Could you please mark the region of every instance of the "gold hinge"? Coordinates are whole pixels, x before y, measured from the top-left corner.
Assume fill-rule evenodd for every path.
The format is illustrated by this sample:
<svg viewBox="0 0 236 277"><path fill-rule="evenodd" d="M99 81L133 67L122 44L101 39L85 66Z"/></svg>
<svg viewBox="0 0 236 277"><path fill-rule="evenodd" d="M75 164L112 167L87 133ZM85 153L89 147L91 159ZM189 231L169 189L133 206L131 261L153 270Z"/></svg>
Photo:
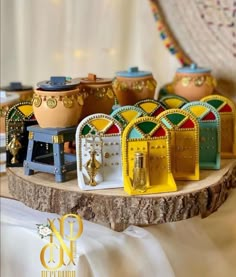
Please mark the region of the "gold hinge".
<svg viewBox="0 0 236 277"><path fill-rule="evenodd" d="M28 137L30 140L33 140L34 136L34 133L31 131L30 130Z"/></svg>
<svg viewBox="0 0 236 277"><path fill-rule="evenodd" d="M52 136L52 143L56 143L61 144L59 143L64 143L64 139L63 135L59 135L57 136Z"/></svg>

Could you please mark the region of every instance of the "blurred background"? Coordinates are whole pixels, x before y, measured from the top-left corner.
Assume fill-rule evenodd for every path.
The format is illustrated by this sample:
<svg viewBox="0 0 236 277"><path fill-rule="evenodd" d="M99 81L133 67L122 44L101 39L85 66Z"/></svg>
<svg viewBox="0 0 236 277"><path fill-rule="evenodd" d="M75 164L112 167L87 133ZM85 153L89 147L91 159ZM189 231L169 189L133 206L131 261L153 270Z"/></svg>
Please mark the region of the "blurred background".
<svg viewBox="0 0 236 277"><path fill-rule="evenodd" d="M141 69L151 71L158 82L158 89L164 84L172 80L176 69L181 66L179 61L172 55L168 51L160 39L148 0L114 0L69 0L1 0L1 86L6 85L11 81L20 81L24 84L35 86L37 82L47 79L52 75L63 75L73 77L86 76L89 72L94 73L102 77L114 77L116 71L125 70L132 66L137 66Z"/></svg>
<svg viewBox="0 0 236 277"><path fill-rule="evenodd" d="M158 82L157 91L165 84L172 81L176 70L181 64L175 53L171 54L170 47L168 50L168 38L162 37L162 30L158 29L159 16L155 15L151 7L154 2L162 14L165 22L171 31L170 37L174 37L191 60L204 67L211 68L218 82L218 92L225 94L235 99L236 95L236 9L235 0L128 0L15 0L1 0L1 86L5 86L11 81L20 81L24 84L35 86L37 82L47 79L52 75L61 75L73 77L86 76L89 72L94 73L101 77L114 77L116 71L125 70L132 66L138 66L142 70L151 71Z"/></svg>

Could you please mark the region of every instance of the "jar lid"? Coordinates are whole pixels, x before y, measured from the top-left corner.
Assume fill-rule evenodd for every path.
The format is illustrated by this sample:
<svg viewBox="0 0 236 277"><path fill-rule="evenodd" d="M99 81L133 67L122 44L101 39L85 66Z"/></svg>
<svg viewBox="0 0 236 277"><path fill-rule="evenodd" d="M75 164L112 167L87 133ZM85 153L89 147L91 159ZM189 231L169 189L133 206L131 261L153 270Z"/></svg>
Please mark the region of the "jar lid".
<svg viewBox="0 0 236 277"><path fill-rule="evenodd" d="M178 68L177 71L179 73L210 73L211 71L211 70L206 68L198 67L197 64L193 63L189 66L187 66L180 68Z"/></svg>
<svg viewBox="0 0 236 277"><path fill-rule="evenodd" d="M78 79L82 85L83 84L92 85L92 84L95 85L110 83L112 82L112 79L110 78L98 78L95 74L89 73L87 77L78 78Z"/></svg>
<svg viewBox="0 0 236 277"><path fill-rule="evenodd" d="M133 78L142 77L151 76L152 74L151 72L147 71L140 71L138 67L131 67L126 71L122 71L116 72L116 76L122 77L126 77Z"/></svg>
<svg viewBox="0 0 236 277"><path fill-rule="evenodd" d="M19 82L10 82L9 85L10 86L2 87L1 90L8 91L20 91L31 90L34 88L31 86L26 86L21 84L23 83Z"/></svg>
<svg viewBox="0 0 236 277"><path fill-rule="evenodd" d="M63 90L72 89L76 87L79 83L79 80L77 79L72 79L71 77L57 76L53 76L49 78L51 79L47 81L42 81L38 83L37 84L38 87L44 90L54 91L59 90Z"/></svg>
<svg viewBox="0 0 236 277"><path fill-rule="evenodd" d="M0 103L3 104L14 102L18 101L20 97L20 95L12 92L9 92L2 90L0 92Z"/></svg>

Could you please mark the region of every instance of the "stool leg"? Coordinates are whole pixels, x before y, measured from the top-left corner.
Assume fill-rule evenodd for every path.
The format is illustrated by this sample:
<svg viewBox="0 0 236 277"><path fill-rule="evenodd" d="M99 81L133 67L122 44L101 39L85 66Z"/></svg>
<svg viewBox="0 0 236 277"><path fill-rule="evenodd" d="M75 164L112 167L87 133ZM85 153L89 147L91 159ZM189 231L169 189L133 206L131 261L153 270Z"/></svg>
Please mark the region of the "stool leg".
<svg viewBox="0 0 236 277"><path fill-rule="evenodd" d="M55 171L55 178L56 182L64 182L65 180L65 173L63 172L64 160L64 144L54 143L53 146L54 161Z"/></svg>
<svg viewBox="0 0 236 277"><path fill-rule="evenodd" d="M34 171L33 170L29 168L28 162L32 162L33 156L33 150L34 144L34 140L29 140L28 143L27 152L27 156L25 161L24 162L24 174L27 175L33 175L34 173Z"/></svg>

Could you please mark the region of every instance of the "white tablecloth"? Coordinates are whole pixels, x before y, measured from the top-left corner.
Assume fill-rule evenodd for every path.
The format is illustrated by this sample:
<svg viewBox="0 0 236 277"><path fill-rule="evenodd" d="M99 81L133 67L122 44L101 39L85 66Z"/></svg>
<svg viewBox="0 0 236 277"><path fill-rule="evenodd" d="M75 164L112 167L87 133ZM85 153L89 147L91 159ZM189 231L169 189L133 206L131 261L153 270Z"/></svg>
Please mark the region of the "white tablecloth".
<svg viewBox="0 0 236 277"><path fill-rule="evenodd" d="M230 192L228 199L218 211L205 219L197 217L188 220L143 228L131 226L121 233L113 231L100 225L84 221L84 232L77 242L76 268L77 276L116 277L154 277L167 277L171 276L184 277L230 277L236 276L236 190ZM39 255L43 246L48 242L48 238L41 239L37 232L36 224L46 223L48 218L58 218L56 214L45 213L30 209L21 203L10 199L1 198L1 277L34 277L41 276L41 270L45 270L41 264ZM72 266L64 269L73 270Z"/></svg>

